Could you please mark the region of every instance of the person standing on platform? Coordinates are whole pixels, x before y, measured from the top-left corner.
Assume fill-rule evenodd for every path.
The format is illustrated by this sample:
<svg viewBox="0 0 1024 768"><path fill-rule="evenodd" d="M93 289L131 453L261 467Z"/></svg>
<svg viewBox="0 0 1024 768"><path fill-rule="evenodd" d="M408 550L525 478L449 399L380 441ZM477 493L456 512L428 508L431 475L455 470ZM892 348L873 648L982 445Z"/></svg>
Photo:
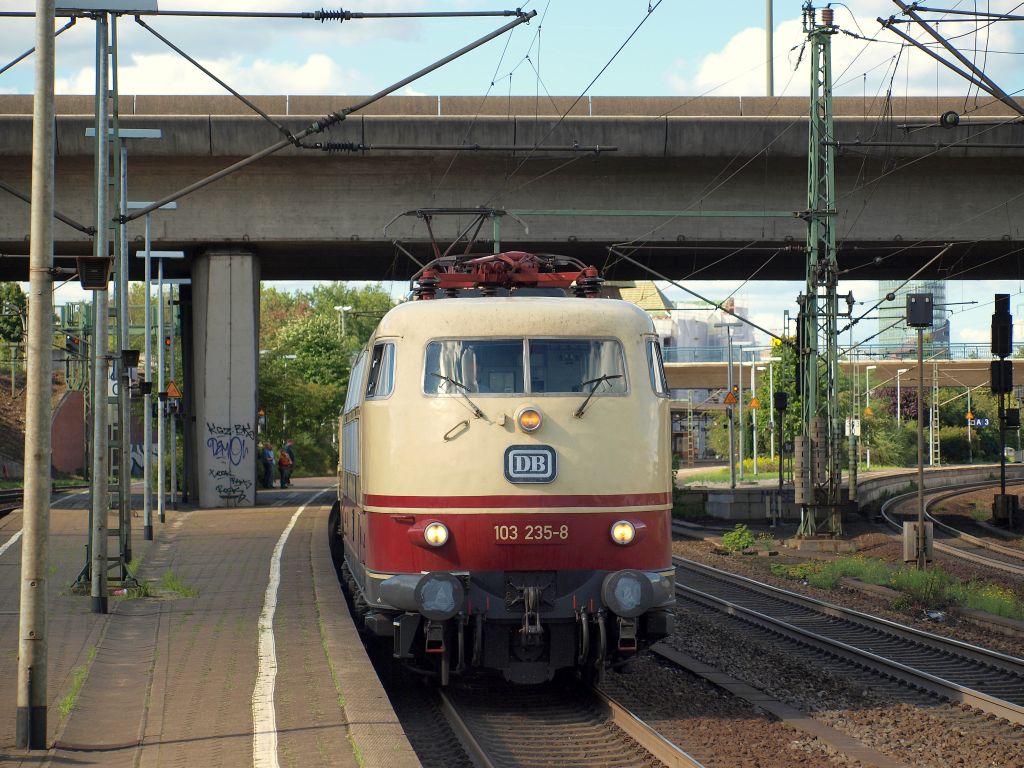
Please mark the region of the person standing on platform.
<svg viewBox="0 0 1024 768"><path fill-rule="evenodd" d="M291 460L291 465L289 468L288 483L289 487L291 484L290 480L295 470L295 460L294 441L291 439L286 439L284 450L285 450Z"/></svg>
<svg viewBox="0 0 1024 768"><path fill-rule="evenodd" d="M278 465L280 484L281 489L288 487L292 462L291 458L285 448L282 448L278 455Z"/></svg>
<svg viewBox="0 0 1024 768"><path fill-rule="evenodd" d="M273 488L274 454L274 450L271 442L265 442L261 451L261 459L263 471L262 483L264 488Z"/></svg>

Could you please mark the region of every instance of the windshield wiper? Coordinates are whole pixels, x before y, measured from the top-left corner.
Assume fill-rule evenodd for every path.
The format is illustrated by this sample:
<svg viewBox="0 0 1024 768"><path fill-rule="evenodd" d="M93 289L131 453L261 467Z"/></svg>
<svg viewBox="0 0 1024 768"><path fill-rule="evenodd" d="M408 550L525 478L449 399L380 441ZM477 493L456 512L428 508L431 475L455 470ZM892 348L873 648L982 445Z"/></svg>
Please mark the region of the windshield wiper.
<svg viewBox="0 0 1024 768"><path fill-rule="evenodd" d="M594 385L587 397L573 415L577 418L581 419L590 401L596 392L601 383L609 381L613 379L623 378L623 374L606 374L599 377L589 380L581 382L581 386Z"/></svg>
<svg viewBox="0 0 1024 768"><path fill-rule="evenodd" d="M439 378L459 389L463 397L470 406L475 416L478 418L486 419L485 415L479 407L469 398L468 393L469 389L467 385L451 377L435 371L431 375Z"/></svg>

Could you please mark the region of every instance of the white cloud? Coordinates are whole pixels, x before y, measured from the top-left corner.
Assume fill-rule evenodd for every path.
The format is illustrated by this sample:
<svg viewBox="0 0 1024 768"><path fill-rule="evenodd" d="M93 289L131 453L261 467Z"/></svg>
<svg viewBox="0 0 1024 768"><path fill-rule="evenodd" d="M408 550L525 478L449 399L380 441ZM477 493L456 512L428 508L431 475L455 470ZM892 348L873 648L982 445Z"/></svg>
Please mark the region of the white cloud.
<svg viewBox="0 0 1024 768"><path fill-rule="evenodd" d="M955 341L970 343L988 343L991 338L991 328L967 328L956 328L954 334L956 337Z"/></svg>
<svg viewBox="0 0 1024 768"><path fill-rule="evenodd" d="M308 94L356 92L364 82L362 74L355 70L343 70L325 54L313 53L302 62L261 59L247 61L239 54L219 59L199 60L203 65L239 92L246 94ZM122 64L119 75L119 88L124 93L163 94L222 94L224 89L188 62L173 53L160 54L133 54L129 64ZM57 79L56 93L90 94L94 91L94 68L86 67L70 77Z"/></svg>
<svg viewBox="0 0 1024 768"><path fill-rule="evenodd" d="M874 16L859 15L855 18L837 8L836 22L842 29L876 39L871 43L839 34L832 36L832 70L836 93L842 95L882 95L891 87L894 95L933 95L938 91L944 93L964 93L968 83L917 49L901 52L896 34L881 29ZM688 95L763 95L765 90L765 35L763 27L748 27L734 34L720 50L706 54L695 67L682 59L676 61L665 76L672 91ZM774 58L774 89L776 95L801 96L807 94L809 77L809 51L804 44L806 39L800 19L789 19L776 25L773 34ZM1019 88L1020 75L1012 56L994 52L1019 50L1019 35L1011 24L996 24L979 34L976 42L973 34L959 38L955 44L971 58L974 46L989 51L982 66L1009 93ZM967 32L966 25L940 27L941 34L952 36ZM916 39L930 40L922 30L900 25ZM870 4L881 14L888 15L891 7L882 3ZM862 4L858 11L870 10Z"/></svg>

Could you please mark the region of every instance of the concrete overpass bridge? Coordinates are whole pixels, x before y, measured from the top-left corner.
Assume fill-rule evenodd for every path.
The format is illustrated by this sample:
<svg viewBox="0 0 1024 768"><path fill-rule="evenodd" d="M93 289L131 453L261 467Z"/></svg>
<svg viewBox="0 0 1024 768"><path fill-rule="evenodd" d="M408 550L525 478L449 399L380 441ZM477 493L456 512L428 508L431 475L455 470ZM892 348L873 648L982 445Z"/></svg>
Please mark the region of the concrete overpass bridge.
<svg viewBox="0 0 1024 768"><path fill-rule="evenodd" d="M391 243L400 238L420 261L428 256L426 229L418 219L399 220L384 234L385 225L401 212L424 207L496 207L517 213L500 226L503 247L565 253L605 266L610 278L650 277L630 263L607 258L606 246L629 241L641 260L672 278L747 278L759 267L758 279L803 279L805 224L796 214L806 209L806 98L607 98L550 100L425 96L385 98L319 138L361 149L331 153L290 147L181 200L176 211L153 214L155 248L187 252L179 270L189 272L192 260L213 249L240 249L253 255L265 279L404 279L416 266ZM1019 278L1024 205L1020 182L1024 124L992 126L1011 117L1000 104L975 110L969 119L988 121L976 126L901 131L901 123L935 123L942 111L963 109L962 99L909 98L892 101L889 118L881 118L884 102L837 98L839 261L846 275L869 279L905 277L947 241L961 241L924 275L950 279ZM122 96L123 127L160 128L163 139L129 141L128 184L132 200L156 200L279 140L279 131L229 96L139 96ZM91 223L93 199L90 96L61 96L57 105L57 209L81 222ZM31 96L0 96L0 180L20 190L29 190ZM0 192L0 279L25 278L29 207ZM264 96L252 100L293 132L306 127L317 117L356 101L358 97ZM55 234L59 257L90 252L90 237L58 223ZM440 237L451 237L467 220L439 222ZM135 248L142 239L142 222L128 227ZM617 148L597 154L569 149L573 146ZM482 246L490 251L492 234L487 228ZM429 148L464 146L459 152Z"/></svg>
<svg viewBox="0 0 1024 768"><path fill-rule="evenodd" d="M599 265L612 280L650 276L628 262L608 257L607 246L625 242L636 258L672 278L803 279L805 270L806 99L595 98L581 101L458 97L389 97L346 120L321 139L338 143L336 152L290 147L179 200L177 209L152 214L154 249L186 251L186 259L169 264L168 277L192 277L192 286L182 291L186 424L191 490L202 506L223 505L223 486L254 496L259 284L262 279L404 279L430 254L424 222L413 216L386 226L400 212L427 207L492 207L514 214L501 219L502 248L566 253ZM922 276L951 279L1019 278L1024 205L1020 171L1024 128L994 106L974 111L990 123L949 130L929 126L904 135L898 123L934 124L941 112L962 107L962 100L910 99L884 104L837 99L839 262L846 278L903 278L927 261L944 242L958 242ZM279 131L230 97L139 96L121 98L122 127L161 128L162 140L128 141L128 198L137 201L158 200L279 141ZM90 226L94 202L91 97L58 97L55 207L64 215ZM0 181L14 190L30 190L31 96L0 96ZM29 207L15 196L0 191L0 280L27 280ZM359 99L355 97L254 97L254 101L292 132ZM58 266L93 250L89 235L59 222L54 231ZM438 239L452 238L468 221L464 218L437 222ZM133 252L142 247L143 223L137 220L127 228ZM690 368L673 368L674 387L686 387ZM491 251L493 232L483 232L482 250ZM141 278L141 260L131 258L134 279ZM402 240L412 258L393 243Z"/></svg>

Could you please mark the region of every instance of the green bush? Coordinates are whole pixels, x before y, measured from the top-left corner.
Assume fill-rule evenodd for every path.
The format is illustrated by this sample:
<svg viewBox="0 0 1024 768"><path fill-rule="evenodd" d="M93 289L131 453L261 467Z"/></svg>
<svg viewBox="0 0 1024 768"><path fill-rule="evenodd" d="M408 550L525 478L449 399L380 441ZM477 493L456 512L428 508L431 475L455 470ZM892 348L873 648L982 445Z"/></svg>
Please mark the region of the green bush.
<svg viewBox="0 0 1024 768"><path fill-rule="evenodd" d="M730 551L736 552L753 547L755 541L754 537L745 524L736 524L734 530L723 535L723 546Z"/></svg>
<svg viewBox="0 0 1024 768"><path fill-rule="evenodd" d="M904 593L914 601L927 608L943 608L958 602L960 584L956 578L941 570L920 571L915 569L901 569L893 574L891 582L892 586L899 591Z"/></svg>

